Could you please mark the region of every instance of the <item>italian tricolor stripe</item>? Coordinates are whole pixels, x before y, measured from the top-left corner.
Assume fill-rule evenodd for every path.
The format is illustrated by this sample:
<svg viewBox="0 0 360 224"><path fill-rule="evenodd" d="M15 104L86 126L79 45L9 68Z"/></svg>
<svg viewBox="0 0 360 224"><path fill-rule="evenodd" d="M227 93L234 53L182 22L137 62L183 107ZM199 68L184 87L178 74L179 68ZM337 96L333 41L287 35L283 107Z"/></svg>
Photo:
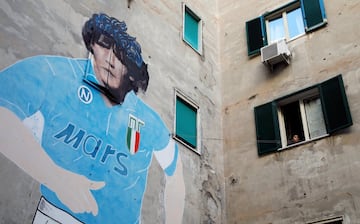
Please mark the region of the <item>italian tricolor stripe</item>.
<svg viewBox="0 0 360 224"><path fill-rule="evenodd" d="M140 139L140 132L135 130L132 128L128 127L127 134L127 144L129 151L131 154L135 154L138 151Z"/></svg>

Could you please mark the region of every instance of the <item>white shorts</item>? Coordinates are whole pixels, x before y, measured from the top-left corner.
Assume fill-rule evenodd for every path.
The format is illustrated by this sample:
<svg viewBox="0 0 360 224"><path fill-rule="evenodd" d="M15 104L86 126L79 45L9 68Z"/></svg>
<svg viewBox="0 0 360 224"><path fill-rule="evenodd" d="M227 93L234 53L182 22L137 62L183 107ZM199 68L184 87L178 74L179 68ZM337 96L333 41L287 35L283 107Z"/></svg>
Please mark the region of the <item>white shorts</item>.
<svg viewBox="0 0 360 224"><path fill-rule="evenodd" d="M43 197L42 196L39 202L35 216L33 220L33 224L83 224L83 223L79 221L71 215L53 205L49 202Z"/></svg>

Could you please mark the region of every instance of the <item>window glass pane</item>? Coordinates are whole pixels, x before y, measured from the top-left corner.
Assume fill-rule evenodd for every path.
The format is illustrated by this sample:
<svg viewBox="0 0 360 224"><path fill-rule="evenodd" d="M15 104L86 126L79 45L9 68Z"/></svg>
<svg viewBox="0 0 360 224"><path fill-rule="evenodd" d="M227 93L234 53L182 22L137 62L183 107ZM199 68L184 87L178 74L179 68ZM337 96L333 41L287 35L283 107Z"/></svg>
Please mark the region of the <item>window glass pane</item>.
<svg viewBox="0 0 360 224"><path fill-rule="evenodd" d="M196 148L197 138L197 109L193 107L181 99L177 97L176 104L176 136L187 143L191 146L195 148Z"/></svg>
<svg viewBox="0 0 360 224"><path fill-rule="evenodd" d="M184 33L184 37L187 42L193 47L198 50L198 34L199 34L198 30L199 20L192 15L188 10L185 10Z"/></svg>
<svg viewBox="0 0 360 224"><path fill-rule="evenodd" d="M278 40L283 39L285 38L285 34L283 18L281 17L273 20L271 20L269 21L270 39L270 43L276 42Z"/></svg>
<svg viewBox="0 0 360 224"><path fill-rule="evenodd" d="M304 27L303 19L301 9L299 8L287 13L287 18L289 34L289 38L291 39L304 33L305 32Z"/></svg>
<svg viewBox="0 0 360 224"><path fill-rule="evenodd" d="M321 100L318 98L314 98L316 99L306 100L305 99L304 104L307 122L309 131L310 139L320 136L324 135L327 133L322 110L321 104Z"/></svg>

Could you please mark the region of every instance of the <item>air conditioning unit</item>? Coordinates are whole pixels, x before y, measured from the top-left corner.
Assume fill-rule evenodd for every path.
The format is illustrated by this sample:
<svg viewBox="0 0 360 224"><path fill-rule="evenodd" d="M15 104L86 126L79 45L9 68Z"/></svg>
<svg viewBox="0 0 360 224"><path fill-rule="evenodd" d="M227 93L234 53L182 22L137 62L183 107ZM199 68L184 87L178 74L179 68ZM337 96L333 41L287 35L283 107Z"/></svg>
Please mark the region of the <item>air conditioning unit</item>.
<svg viewBox="0 0 360 224"><path fill-rule="evenodd" d="M285 62L290 65L290 61L291 53L285 41L285 39L283 39L276 42L261 48L261 59L264 64L269 66L272 70L274 65L281 62Z"/></svg>

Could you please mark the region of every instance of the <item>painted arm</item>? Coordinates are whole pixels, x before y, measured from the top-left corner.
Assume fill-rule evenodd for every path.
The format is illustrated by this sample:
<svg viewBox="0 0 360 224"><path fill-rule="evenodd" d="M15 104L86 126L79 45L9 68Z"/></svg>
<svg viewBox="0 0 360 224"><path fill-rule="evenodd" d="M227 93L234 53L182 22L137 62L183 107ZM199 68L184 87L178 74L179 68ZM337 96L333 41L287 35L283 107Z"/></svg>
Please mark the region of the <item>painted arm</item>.
<svg viewBox="0 0 360 224"><path fill-rule="evenodd" d="M166 223L177 224L181 224L182 222L185 200L185 186L183 176L183 168L181 158L174 140L171 139L167 147L163 150L155 153L155 157L156 157L160 165L164 170L166 174L166 178L165 195L164 194L165 202L165 207ZM173 161L173 163L170 162Z"/></svg>
<svg viewBox="0 0 360 224"><path fill-rule="evenodd" d="M106 184L103 182L95 182L90 180L83 176L68 171L56 165L43 149L40 144L36 140L30 130L24 126L23 122L10 111L6 108L0 107L0 152L31 176L39 182L55 192L59 199L75 213L84 212L92 212L95 216L98 212L98 206L90 190L97 190L103 187Z"/></svg>

